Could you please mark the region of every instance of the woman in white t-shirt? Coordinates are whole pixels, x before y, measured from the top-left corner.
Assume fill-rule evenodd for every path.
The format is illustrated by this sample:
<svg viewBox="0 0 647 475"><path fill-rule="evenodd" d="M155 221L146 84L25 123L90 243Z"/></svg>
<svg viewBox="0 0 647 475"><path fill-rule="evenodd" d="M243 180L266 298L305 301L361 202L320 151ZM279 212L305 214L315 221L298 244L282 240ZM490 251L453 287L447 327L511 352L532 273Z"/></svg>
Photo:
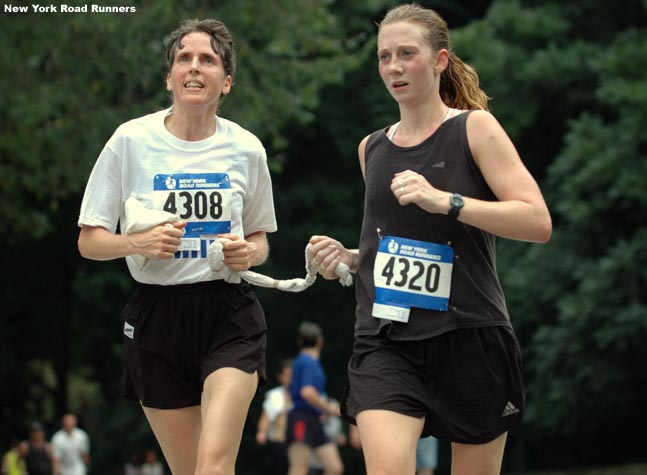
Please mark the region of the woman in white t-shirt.
<svg viewBox="0 0 647 475"><path fill-rule="evenodd" d="M144 456L144 462L140 468L140 475L164 475L163 465L157 460L157 455L154 450L147 450Z"/></svg>
<svg viewBox="0 0 647 475"><path fill-rule="evenodd" d="M91 173L81 207L79 249L84 257L95 260L125 259L138 288L124 309L124 395L140 403L174 475L211 471L233 473L248 407L259 386L265 382L265 353L266 327L263 311L252 289L244 282L217 280L207 261L209 246L216 238L228 238L223 248L224 264L232 271L244 271L265 261L269 252L266 234L277 230L266 152L258 139L240 126L217 115L220 100L232 89L235 66L234 43L225 25L216 20L188 20L170 35L166 53L168 64L167 87L174 101L171 108L123 123L105 145ZM125 202L134 197L148 208L170 212L181 219L171 224L153 226L142 232L127 234Z"/></svg>

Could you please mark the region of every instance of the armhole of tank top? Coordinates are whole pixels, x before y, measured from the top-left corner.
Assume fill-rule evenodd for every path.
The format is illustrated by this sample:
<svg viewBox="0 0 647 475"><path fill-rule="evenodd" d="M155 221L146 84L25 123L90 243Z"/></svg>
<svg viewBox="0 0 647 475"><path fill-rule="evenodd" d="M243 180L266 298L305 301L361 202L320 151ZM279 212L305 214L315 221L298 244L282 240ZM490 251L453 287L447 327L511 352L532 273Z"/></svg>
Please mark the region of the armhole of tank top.
<svg viewBox="0 0 647 475"><path fill-rule="evenodd" d="M368 139L367 139L364 151L364 159L365 165L366 165L368 153L369 148L371 148L373 143L379 139L380 138L380 134L383 130L384 129L379 129L381 130L375 131L369 135Z"/></svg>
<svg viewBox="0 0 647 475"><path fill-rule="evenodd" d="M468 166L481 186L482 186L484 191L488 192L493 198L496 198L486 181L477 162L474 157L471 150L467 130L467 120L472 111L471 109L458 114L465 116L460 118L463 122L460 133L464 148L467 154L469 161Z"/></svg>
<svg viewBox="0 0 647 475"><path fill-rule="evenodd" d="M467 110L465 111L461 111L458 115L463 116L459 118L462 123L459 134L460 134L461 140L465 150L468 154L473 166L480 172L480 170L474 158L470 147L467 128L467 120L472 110Z"/></svg>

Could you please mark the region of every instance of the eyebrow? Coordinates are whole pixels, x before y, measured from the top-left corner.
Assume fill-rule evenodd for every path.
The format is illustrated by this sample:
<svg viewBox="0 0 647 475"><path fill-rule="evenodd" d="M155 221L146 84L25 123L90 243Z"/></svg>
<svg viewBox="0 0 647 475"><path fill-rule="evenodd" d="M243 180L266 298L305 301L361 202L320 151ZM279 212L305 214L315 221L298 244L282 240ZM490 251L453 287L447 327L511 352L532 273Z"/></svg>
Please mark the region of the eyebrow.
<svg viewBox="0 0 647 475"><path fill-rule="evenodd" d="M196 55L204 57L205 56L221 57L219 53L217 52L212 49L208 52L210 53L202 52L197 52ZM178 45L177 51L176 52L175 57L178 57L183 53L182 50L185 46L186 45Z"/></svg>
<svg viewBox="0 0 647 475"><path fill-rule="evenodd" d="M412 45L398 45L394 50L396 51L404 49L420 50L420 46ZM381 48L377 49L377 53L387 52L392 51L392 49L387 47L383 47L385 48Z"/></svg>
<svg viewBox="0 0 647 475"><path fill-rule="evenodd" d="M180 54L180 50L185 49L186 45L182 43L183 38L191 33L186 33L179 39L177 43L176 56ZM213 37L212 37L210 42L209 42L211 46L211 52L215 54L216 56L220 56L220 52L219 54L217 47L216 49L216 43Z"/></svg>

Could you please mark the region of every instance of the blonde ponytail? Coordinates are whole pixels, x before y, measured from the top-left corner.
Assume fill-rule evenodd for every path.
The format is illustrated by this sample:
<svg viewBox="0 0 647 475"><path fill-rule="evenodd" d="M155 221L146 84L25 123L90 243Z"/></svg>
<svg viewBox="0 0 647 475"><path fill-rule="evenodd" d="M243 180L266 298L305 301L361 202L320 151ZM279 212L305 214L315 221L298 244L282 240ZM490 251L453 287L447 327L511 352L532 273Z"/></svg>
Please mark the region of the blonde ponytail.
<svg viewBox="0 0 647 475"><path fill-rule="evenodd" d="M477 73L471 66L464 62L452 51L450 51L448 66L441 75L440 90L440 94L443 101L449 107L466 110L481 109L487 111L489 98L480 87Z"/></svg>

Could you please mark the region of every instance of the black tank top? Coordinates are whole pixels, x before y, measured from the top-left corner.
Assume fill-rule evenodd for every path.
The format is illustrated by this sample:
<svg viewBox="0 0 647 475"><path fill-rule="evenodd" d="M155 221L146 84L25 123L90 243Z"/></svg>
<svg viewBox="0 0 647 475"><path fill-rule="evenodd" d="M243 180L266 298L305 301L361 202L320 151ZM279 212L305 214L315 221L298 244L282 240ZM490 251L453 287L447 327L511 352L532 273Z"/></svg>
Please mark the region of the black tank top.
<svg viewBox="0 0 647 475"><path fill-rule="evenodd" d="M45 447L35 448L30 443L28 453L25 458L26 469L29 475L52 475L52 465L48 454Z"/></svg>
<svg viewBox="0 0 647 475"><path fill-rule="evenodd" d="M503 292L496 271L495 236L442 214L430 214L416 205L401 206L389 188L395 173L409 169L423 175L435 188L487 201L496 201L495 196L485 181L474 161L468 144L466 128L467 112L446 120L435 133L420 144L412 147L399 147L388 140L385 129L374 132L368 139L365 151L365 206L359 246L359 262L356 288L357 306L355 335L375 335L383 328L389 338L395 340L415 340L428 338L459 328L494 326L510 326ZM372 308L375 297L373 269L379 241L377 227L385 235L451 245L455 253L448 310L442 312L412 307L408 322L404 323L372 317Z"/></svg>

